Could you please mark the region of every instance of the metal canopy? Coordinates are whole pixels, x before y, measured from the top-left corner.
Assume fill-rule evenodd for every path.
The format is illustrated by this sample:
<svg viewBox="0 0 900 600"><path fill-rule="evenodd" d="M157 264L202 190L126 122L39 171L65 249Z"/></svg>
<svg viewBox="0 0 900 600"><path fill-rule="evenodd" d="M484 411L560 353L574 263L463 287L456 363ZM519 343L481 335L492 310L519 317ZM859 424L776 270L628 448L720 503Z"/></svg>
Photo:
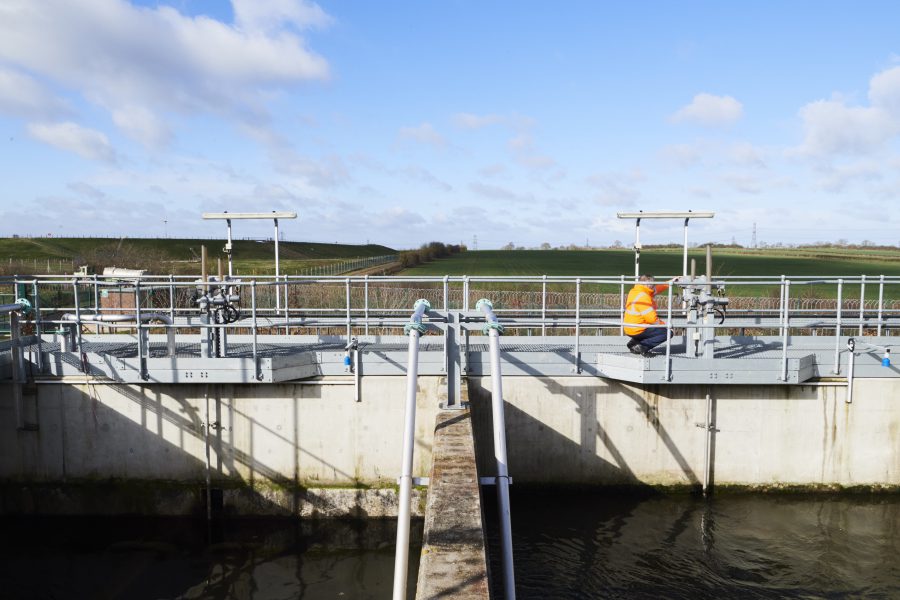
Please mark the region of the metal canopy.
<svg viewBox="0 0 900 600"><path fill-rule="evenodd" d="M277 212L273 211L268 213L251 213L247 212L235 213L223 212L225 213L202 213L202 218L208 220L217 219L221 220L238 219L293 219L297 218L297 213L293 212Z"/></svg>
<svg viewBox="0 0 900 600"><path fill-rule="evenodd" d="M688 251L688 240L687 231L689 220L693 218L713 218L715 213L710 211L703 211L695 212L690 210L685 212L675 211L666 211L648 212L640 211L636 213L617 213L618 219L635 219L636 229L635 231L636 235L634 246L635 254L635 279L639 279L640 273L639 267L641 246L640 239L640 224L641 220L646 218L655 219L684 219L683 264L683 271L682 275L686 277L688 273L687 269Z"/></svg>

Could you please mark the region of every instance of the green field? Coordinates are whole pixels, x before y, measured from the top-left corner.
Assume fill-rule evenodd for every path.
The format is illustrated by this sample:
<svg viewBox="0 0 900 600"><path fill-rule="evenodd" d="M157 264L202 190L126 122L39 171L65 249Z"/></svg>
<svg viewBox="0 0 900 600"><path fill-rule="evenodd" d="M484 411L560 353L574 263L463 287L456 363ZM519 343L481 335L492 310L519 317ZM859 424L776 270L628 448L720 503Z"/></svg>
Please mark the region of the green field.
<svg viewBox="0 0 900 600"><path fill-rule="evenodd" d="M149 269L156 274L181 273L200 273L199 258L204 244L207 248L211 271L215 271L217 258L226 256L221 252L226 241L209 239L69 238L0 238L0 269L11 267L19 271L24 267L34 272L45 272L48 268L55 273L65 270L71 272L73 266L87 264L96 269L108 266ZM396 250L376 244L360 245L312 243L283 241L278 244L282 274L295 274L307 268L324 265L342 260L395 254ZM258 274L274 273L274 241L236 240L233 251L235 268L238 272Z"/></svg>
<svg viewBox="0 0 900 600"><path fill-rule="evenodd" d="M634 253L631 249L593 251L537 250L503 251L470 251L404 270L401 275L446 275L514 276L518 275L599 276L618 277L623 274L630 277L634 271ZM716 277L763 276L775 279L782 275L799 276L857 277L863 274L870 276L900 276L900 250L893 254L883 253L874 258L863 251L850 250L817 254L808 250L736 251L729 249L716 249L713 253L713 272ZM641 252L641 272L666 277L682 274L682 251L665 249ZM728 293L734 295L769 295L773 289L760 286L733 286ZM833 296L835 285L823 285L796 292L816 296ZM705 249L696 249L689 252L689 259L697 259L697 274L705 274ZM887 285L885 295L894 298L900 297L900 290ZM858 286L845 286L845 298L859 293ZM867 286L867 298L877 297L877 285Z"/></svg>

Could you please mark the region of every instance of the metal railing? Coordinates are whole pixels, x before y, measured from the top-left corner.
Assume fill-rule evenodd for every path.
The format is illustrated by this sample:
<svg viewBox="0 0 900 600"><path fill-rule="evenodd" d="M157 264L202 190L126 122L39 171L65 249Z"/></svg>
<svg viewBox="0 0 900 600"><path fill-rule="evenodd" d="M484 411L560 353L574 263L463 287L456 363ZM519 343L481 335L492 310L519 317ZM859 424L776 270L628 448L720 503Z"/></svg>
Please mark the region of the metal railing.
<svg viewBox="0 0 900 600"><path fill-rule="evenodd" d="M572 350L578 362L583 337L594 335L622 335L622 315L627 291L635 281L629 277L513 276L280 276L252 276L219 283L239 289L242 317L230 323L202 322L193 298L201 284L196 276L144 276L123 280L77 276L0 277L0 294L25 290L34 308L34 316L19 323L38 335L74 326L77 338L72 347L79 347L85 326L98 333L113 326L135 331L139 356L146 355L145 335L149 330L195 334L210 330L252 334L254 358L258 355L257 336L275 333L293 334L314 333L351 337L402 329L409 306L419 297L428 300L438 314L458 313L464 329L468 320L479 318L473 308L476 298L490 298L509 335L572 338ZM718 331L780 336L784 366L793 333L801 332L834 337L835 365L839 365L842 335L894 335L900 323L900 276L852 277L723 277L710 283L728 287L730 300L726 323L713 325ZM659 303L660 315L665 314L668 332L684 323L677 284ZM104 322L104 315L134 315L134 324ZM147 323L140 313L159 313L168 317L169 323ZM752 290L752 296L740 294L741 290ZM666 344L667 364L672 356Z"/></svg>

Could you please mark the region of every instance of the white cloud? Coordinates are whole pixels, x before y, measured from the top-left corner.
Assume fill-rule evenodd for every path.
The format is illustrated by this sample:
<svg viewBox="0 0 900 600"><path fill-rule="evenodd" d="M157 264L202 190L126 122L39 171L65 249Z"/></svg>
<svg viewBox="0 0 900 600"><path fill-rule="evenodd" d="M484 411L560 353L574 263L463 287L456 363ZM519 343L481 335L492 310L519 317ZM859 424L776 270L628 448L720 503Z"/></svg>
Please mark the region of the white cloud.
<svg viewBox="0 0 900 600"><path fill-rule="evenodd" d="M276 31L288 25L292 26L298 29L319 28L326 27L332 24L332 18L323 11L321 7L314 3L303 0L232 0L236 24L242 29L249 31Z"/></svg>
<svg viewBox="0 0 900 600"><path fill-rule="evenodd" d="M241 121L266 121L265 96L271 90L329 76L328 62L307 48L304 39L294 30L276 27L279 23L296 28L324 24L324 13L315 5L305 2L282 0L272 3L252 3L239 0L235 5L240 25L227 24L205 16L189 17L168 6L149 8L135 6L123 0L40 0L5 0L0 7L0 61L47 80L119 116L126 126L125 131L141 139L158 138L162 128L148 124L166 112L218 114ZM136 126L134 118L122 118L137 105L144 111L143 125Z"/></svg>
<svg viewBox="0 0 900 600"><path fill-rule="evenodd" d="M400 170L400 174L404 175L412 180L427 184L433 188L445 192L450 192L453 188L450 184L438 178L428 170L417 166L411 166Z"/></svg>
<svg viewBox="0 0 900 600"><path fill-rule="evenodd" d="M592 175L586 179L587 183L598 190L593 199L595 203L604 206L632 206L641 195L637 185L645 180L645 176L638 170L626 173L604 173Z"/></svg>
<svg viewBox="0 0 900 600"><path fill-rule="evenodd" d="M729 149L728 156L733 163L738 165L762 168L766 168L766 163L763 157L763 153L759 148L748 142L740 142L732 145Z"/></svg>
<svg viewBox="0 0 900 600"><path fill-rule="evenodd" d="M482 196L496 200L511 201L532 200L533 196L524 196L503 187L490 184L486 184L478 182L474 182L469 185L470 190Z"/></svg>
<svg viewBox="0 0 900 600"><path fill-rule="evenodd" d="M167 145L172 137L172 133L166 123L150 110L139 106L128 106L112 111L112 117L114 122L123 133L151 148L161 148Z"/></svg>
<svg viewBox="0 0 900 600"><path fill-rule="evenodd" d="M459 113L454 116L454 121L457 126L464 129L479 129L504 122L504 117L494 114L482 115L478 115L467 113Z"/></svg>
<svg viewBox="0 0 900 600"><path fill-rule="evenodd" d="M68 115L70 111L66 103L53 95L43 86L33 78L15 70L0 67L0 113L26 118L36 118L40 119L53 118Z"/></svg>
<svg viewBox="0 0 900 600"><path fill-rule="evenodd" d="M804 127L804 141L798 148L792 149L789 153L818 157L826 157L834 155L865 155L882 149L887 142L900 134L900 67L894 67L874 75L870 81L868 95L870 106L851 106L841 97L815 101L803 106L799 112Z"/></svg>
<svg viewBox="0 0 900 600"><path fill-rule="evenodd" d="M402 127L399 132L400 138L411 140L420 143L437 147L442 147L446 146L446 139L438 133L430 123L425 122L417 126Z"/></svg>
<svg viewBox="0 0 900 600"><path fill-rule="evenodd" d="M29 125L28 130L31 136L38 140L63 150L73 152L86 159L114 162L116 157L107 137L101 132L83 127L73 122L64 122L62 123L37 123Z"/></svg>
<svg viewBox="0 0 900 600"><path fill-rule="evenodd" d="M671 120L676 123L687 122L707 126L720 126L732 123L741 118L743 113L743 106L739 101L730 96L717 96L705 93L695 95L691 103L681 108L672 115Z"/></svg>

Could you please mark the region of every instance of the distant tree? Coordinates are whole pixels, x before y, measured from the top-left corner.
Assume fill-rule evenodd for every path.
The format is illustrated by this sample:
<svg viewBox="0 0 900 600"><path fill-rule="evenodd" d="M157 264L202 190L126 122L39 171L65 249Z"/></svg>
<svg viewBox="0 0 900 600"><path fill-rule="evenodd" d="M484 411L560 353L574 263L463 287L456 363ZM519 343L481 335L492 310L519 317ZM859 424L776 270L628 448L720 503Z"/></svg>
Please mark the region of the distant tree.
<svg viewBox="0 0 900 600"><path fill-rule="evenodd" d="M512 242L510 242L505 245L501 247L501 250L507 250L505 251L513 250L516 248L515 244Z"/></svg>
<svg viewBox="0 0 900 600"><path fill-rule="evenodd" d="M551 249L551 245L547 242L545 242L540 245L540 250L549 250Z"/></svg>
<svg viewBox="0 0 900 600"><path fill-rule="evenodd" d="M614 240L611 247L614 248L622 248L623 245L621 241L621 240L616 239L618 240Z"/></svg>

